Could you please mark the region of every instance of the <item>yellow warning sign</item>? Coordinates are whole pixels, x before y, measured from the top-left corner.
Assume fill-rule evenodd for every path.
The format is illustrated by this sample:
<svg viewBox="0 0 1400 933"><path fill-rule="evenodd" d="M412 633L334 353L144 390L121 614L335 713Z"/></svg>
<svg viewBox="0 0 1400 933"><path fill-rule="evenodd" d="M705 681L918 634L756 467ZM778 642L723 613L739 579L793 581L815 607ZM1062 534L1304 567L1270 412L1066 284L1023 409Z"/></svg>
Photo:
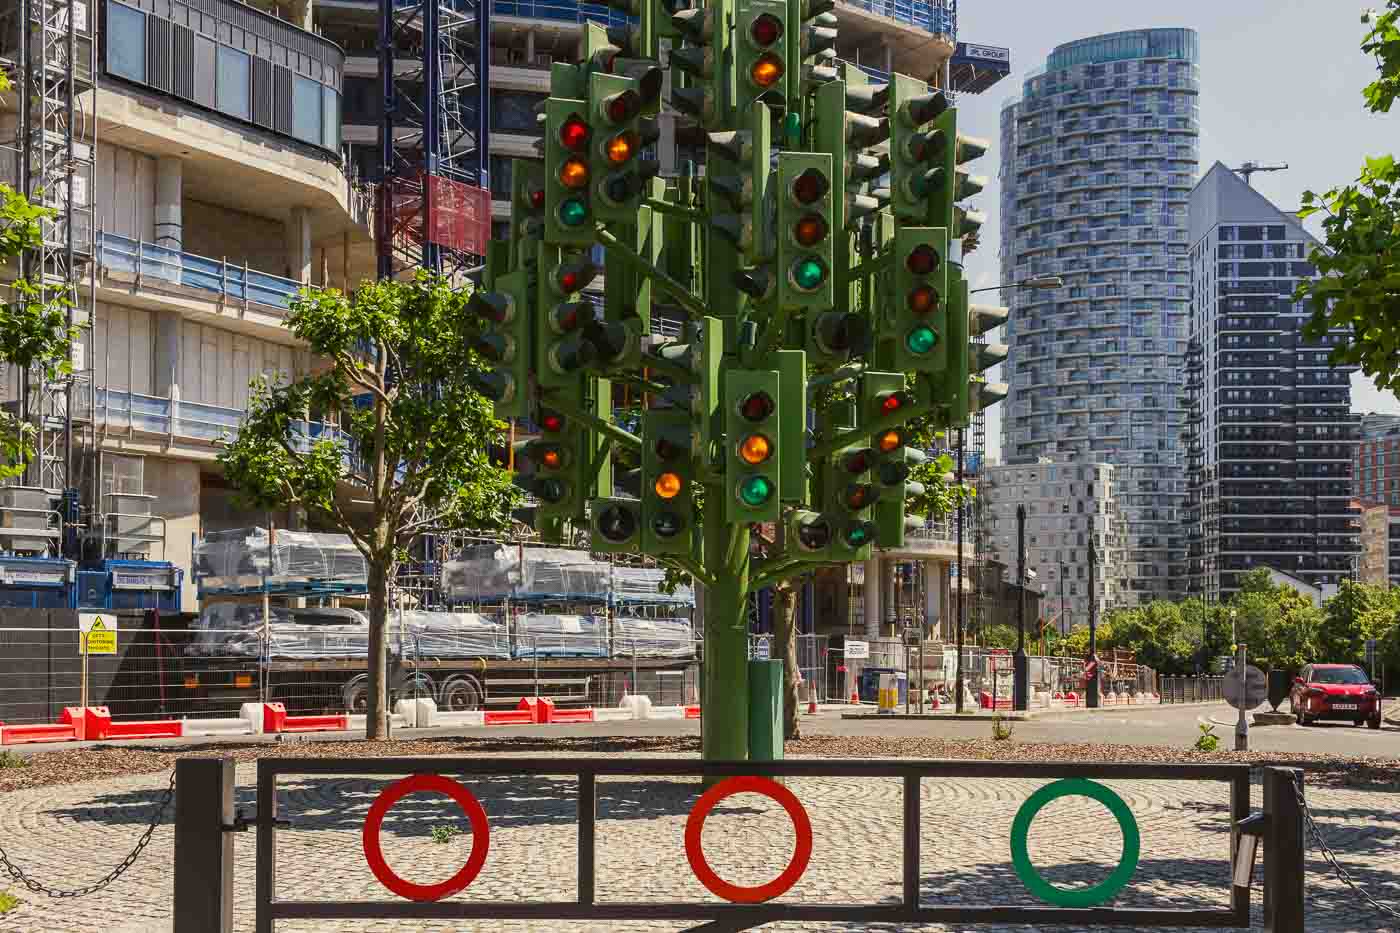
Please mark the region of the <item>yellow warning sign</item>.
<svg viewBox="0 0 1400 933"><path fill-rule="evenodd" d="M93 613L84 613L79 615L80 629L80 650L82 654L95 655L115 655L117 651L117 629L115 616Z"/></svg>

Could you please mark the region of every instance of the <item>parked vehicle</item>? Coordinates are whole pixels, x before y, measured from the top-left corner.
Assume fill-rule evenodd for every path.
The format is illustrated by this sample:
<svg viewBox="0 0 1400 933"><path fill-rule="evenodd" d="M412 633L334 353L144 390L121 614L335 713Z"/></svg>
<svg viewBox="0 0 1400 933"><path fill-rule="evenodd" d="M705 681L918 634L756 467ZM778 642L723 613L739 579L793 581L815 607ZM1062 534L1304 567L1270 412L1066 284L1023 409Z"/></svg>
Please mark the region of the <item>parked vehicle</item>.
<svg viewBox="0 0 1400 933"><path fill-rule="evenodd" d="M1312 664L1304 667L1299 677L1295 678L1290 694L1291 711L1299 725L1306 725L1319 720L1350 720L1359 727L1364 721L1371 729L1379 729L1381 724L1381 703L1379 691L1360 667L1349 664Z"/></svg>

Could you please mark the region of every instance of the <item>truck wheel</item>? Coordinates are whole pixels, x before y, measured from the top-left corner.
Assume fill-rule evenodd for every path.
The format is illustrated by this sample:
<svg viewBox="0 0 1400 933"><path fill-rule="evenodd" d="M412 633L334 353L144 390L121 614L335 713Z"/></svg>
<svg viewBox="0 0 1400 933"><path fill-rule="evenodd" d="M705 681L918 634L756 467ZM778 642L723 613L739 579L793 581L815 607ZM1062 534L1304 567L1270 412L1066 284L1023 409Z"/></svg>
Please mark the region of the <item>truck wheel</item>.
<svg viewBox="0 0 1400 933"><path fill-rule="evenodd" d="M436 684L428 675L421 673L416 673L401 679L395 690L395 698L400 699L433 698L437 696Z"/></svg>
<svg viewBox="0 0 1400 933"><path fill-rule="evenodd" d="M368 686L368 674L363 674L356 677L346 684L342 690L342 703L345 710L352 714L363 714L367 712Z"/></svg>
<svg viewBox="0 0 1400 933"><path fill-rule="evenodd" d="M441 698L442 708L446 711L467 711L480 709L482 705L483 692L478 681L472 676L458 676L452 678L443 686Z"/></svg>

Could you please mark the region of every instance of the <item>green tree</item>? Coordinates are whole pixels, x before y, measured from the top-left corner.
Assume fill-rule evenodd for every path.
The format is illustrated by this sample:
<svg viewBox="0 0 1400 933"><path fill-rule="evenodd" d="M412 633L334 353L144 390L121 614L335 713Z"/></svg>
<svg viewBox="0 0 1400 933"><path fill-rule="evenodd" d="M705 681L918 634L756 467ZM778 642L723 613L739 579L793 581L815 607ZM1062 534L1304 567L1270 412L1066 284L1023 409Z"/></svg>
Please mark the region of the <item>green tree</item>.
<svg viewBox="0 0 1400 933"><path fill-rule="evenodd" d="M1305 190L1299 216L1305 218L1322 212L1323 248L1314 249L1310 257L1320 276L1299 286L1296 297L1312 302L1313 313L1303 332L1308 339L1318 340L1334 327L1346 330L1349 340L1332 351L1333 362L1358 366L1382 389L1400 390L1400 316L1394 312L1400 299L1400 168L1391 154L1368 157L1356 182L1320 194ZM1366 108L1373 113L1388 113L1400 91L1400 0L1388 0L1383 12L1363 15L1370 28L1362 43L1361 50L1375 57L1379 74L1376 80L1362 89Z"/></svg>
<svg viewBox="0 0 1400 933"><path fill-rule="evenodd" d="M1316 659L1318 652L1318 636L1322 623L1322 612L1305 597L1286 585L1273 586L1269 581L1267 569L1244 575L1241 581L1242 590L1228 603L1227 617L1233 621L1238 643L1246 644L1249 662L1265 670L1273 668L1292 671Z"/></svg>
<svg viewBox="0 0 1400 933"><path fill-rule="evenodd" d="M9 293L0 311L0 360L21 370L42 372L46 380L51 381L71 371L70 356L74 332L67 324L67 301L50 290L40 289L36 276L5 282ZM23 193L0 183L0 267L9 267L25 252L38 248L42 243L42 222L54 215L55 211L31 202ZM34 428L24 416L0 411L0 480L21 475L33 453ZM0 72L0 94L11 89L8 79Z"/></svg>
<svg viewBox="0 0 1400 933"><path fill-rule="evenodd" d="M283 386L257 380L244 425L218 458L247 503L264 507L300 504L315 523L345 532L368 564L370 633L367 739L387 735L387 647L388 591L402 554L416 535L437 529L505 527L517 495L506 473L490 463L488 446L501 442L504 425L494 419L491 404L473 388L479 370L473 350L467 291L454 290L445 279L422 276L411 282L385 281L363 284L350 298L335 290L304 293L294 301L287 320L289 331L325 363L320 372ZM304 427L310 414L336 416L338 431L311 437Z"/></svg>

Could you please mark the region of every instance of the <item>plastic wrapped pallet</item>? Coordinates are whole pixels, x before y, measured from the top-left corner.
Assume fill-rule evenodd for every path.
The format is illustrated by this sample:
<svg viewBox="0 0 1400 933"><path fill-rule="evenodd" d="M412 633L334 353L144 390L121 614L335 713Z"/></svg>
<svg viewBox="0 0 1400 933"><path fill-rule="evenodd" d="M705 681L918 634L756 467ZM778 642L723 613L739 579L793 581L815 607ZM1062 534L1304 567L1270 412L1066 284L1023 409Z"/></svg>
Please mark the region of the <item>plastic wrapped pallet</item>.
<svg viewBox="0 0 1400 933"><path fill-rule="evenodd" d="M673 592L667 593L662 590L666 571L659 568L616 566L613 570L613 590L615 598L621 601L648 602L673 602L682 604L693 605L694 597L691 587L684 585L677 586Z"/></svg>
<svg viewBox="0 0 1400 933"><path fill-rule="evenodd" d="M470 550L459 560L446 562L443 567L442 585L449 598L458 602L491 601L510 598L604 599L609 591L610 566L606 563L592 560L587 552L558 548L522 548L515 546L492 546Z"/></svg>
<svg viewBox="0 0 1400 933"><path fill-rule="evenodd" d="M660 657L689 658L695 656L695 644L690 624L687 620L678 618L646 618L617 615L613 621L612 655L616 657Z"/></svg>
<svg viewBox="0 0 1400 933"><path fill-rule="evenodd" d="M402 614L404 635L411 642L416 657L431 658L460 658L464 657L498 659L509 658L511 654L506 627L500 620L476 613L416 611L405 610ZM390 627L398 626L398 615L391 618Z"/></svg>
<svg viewBox="0 0 1400 933"><path fill-rule="evenodd" d="M346 535L276 530L270 545L266 528L257 527L208 534L195 547L196 574L210 587L246 587L261 584L265 577L284 582L297 581L362 585L367 583L367 566L363 556Z"/></svg>
<svg viewBox="0 0 1400 933"><path fill-rule="evenodd" d="M260 634L263 624L262 605L251 603L229 603L207 603L202 607L199 617L190 627L192 637L186 649L188 655L205 657L258 657L260 653ZM272 607L270 619L275 624L290 622L289 612L281 607Z"/></svg>
<svg viewBox="0 0 1400 933"><path fill-rule="evenodd" d="M270 611L267 627L268 640L267 657L284 659L364 658L368 653L368 620L362 613L351 609L294 609L275 605ZM259 657L264 622L261 606L254 603L215 603L205 605L191 629L196 633L188 649L188 654L209 657L234 656ZM391 617L387 635L388 651L401 654L401 641L398 628Z"/></svg>
<svg viewBox="0 0 1400 933"><path fill-rule="evenodd" d="M513 636L513 653L515 658L570 658L574 657L603 658L608 656L606 620L602 616L584 615L564 615L529 613L516 616L512 622Z"/></svg>

